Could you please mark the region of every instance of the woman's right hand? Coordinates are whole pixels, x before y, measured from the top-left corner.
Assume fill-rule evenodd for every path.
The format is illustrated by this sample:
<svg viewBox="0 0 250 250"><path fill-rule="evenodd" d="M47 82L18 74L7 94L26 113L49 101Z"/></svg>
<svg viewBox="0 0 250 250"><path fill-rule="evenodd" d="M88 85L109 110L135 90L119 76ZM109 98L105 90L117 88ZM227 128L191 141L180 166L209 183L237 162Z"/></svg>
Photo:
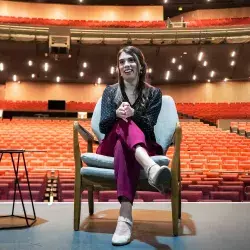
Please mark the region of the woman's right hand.
<svg viewBox="0 0 250 250"><path fill-rule="evenodd" d="M125 108L124 102L123 102L116 111L116 115L117 117L122 119L127 122L128 122L127 117L126 111Z"/></svg>

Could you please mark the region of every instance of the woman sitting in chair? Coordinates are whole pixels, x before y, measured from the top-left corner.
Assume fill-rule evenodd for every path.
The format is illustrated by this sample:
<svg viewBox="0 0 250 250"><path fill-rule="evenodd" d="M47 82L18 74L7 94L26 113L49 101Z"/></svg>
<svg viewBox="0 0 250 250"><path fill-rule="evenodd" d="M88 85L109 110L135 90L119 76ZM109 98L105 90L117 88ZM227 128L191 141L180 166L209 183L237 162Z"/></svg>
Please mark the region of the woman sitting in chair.
<svg viewBox="0 0 250 250"><path fill-rule="evenodd" d="M106 136L97 149L98 154L114 157L114 164L118 199L121 204L119 216L116 229L112 239L113 245L123 245L130 242L133 222L132 217L132 207L140 174L140 170L143 168L147 175L149 184L154 187L162 193L164 193L167 185L166 180L168 180L171 174L169 169L165 166L160 166L153 161L150 156L163 154L162 148L156 141L154 133L154 129L162 104L162 95L161 90L150 85L145 82L146 71L147 67L143 54L138 48L132 46L128 46L118 51L118 70L119 82L111 86L107 86L103 93L101 107L100 131Z"/></svg>

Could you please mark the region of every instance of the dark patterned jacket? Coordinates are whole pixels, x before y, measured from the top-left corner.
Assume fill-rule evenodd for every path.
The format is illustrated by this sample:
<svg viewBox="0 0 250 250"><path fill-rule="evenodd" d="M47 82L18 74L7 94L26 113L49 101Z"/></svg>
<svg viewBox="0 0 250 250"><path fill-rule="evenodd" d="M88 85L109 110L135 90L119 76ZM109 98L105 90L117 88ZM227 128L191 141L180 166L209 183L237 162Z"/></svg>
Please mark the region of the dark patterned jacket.
<svg viewBox="0 0 250 250"><path fill-rule="evenodd" d="M161 109L162 101L162 95L161 90L150 85L146 84L144 91L148 91L147 97L143 108L140 104L142 100L142 97L138 97L133 105L130 104L134 110L134 114L131 118L144 133L146 140L155 141L154 128L157 121L158 116ZM106 87L104 91L102 96L101 111L101 117L99 126L100 132L104 134L108 134L111 130L114 124L118 118L116 116L116 111L120 104L117 104L115 101L116 94L119 87L119 83ZM130 102L124 90L121 92L122 96L123 102Z"/></svg>

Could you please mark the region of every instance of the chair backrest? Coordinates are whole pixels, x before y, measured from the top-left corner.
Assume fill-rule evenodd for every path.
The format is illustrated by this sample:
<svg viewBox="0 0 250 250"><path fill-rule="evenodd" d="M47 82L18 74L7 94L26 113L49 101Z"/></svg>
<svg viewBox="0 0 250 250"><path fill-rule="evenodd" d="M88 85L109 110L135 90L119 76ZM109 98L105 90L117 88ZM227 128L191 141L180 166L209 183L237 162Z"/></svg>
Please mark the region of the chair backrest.
<svg viewBox="0 0 250 250"><path fill-rule="evenodd" d="M160 113L158 117L157 123L154 128L157 143L161 145L165 153L172 142L174 131L175 133L176 124L179 120L178 121L178 116L175 104L173 98L169 96L162 96L162 105ZM97 103L95 107L91 122L91 127L97 138L100 142L104 137L104 134L101 133L99 129L99 125L101 114L101 98L100 98Z"/></svg>

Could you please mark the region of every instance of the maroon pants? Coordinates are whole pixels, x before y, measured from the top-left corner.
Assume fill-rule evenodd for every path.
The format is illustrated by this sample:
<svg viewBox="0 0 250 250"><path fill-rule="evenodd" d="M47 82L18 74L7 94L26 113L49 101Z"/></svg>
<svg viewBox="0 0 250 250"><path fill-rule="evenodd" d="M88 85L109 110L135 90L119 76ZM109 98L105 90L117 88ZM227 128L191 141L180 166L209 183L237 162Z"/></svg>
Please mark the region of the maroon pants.
<svg viewBox="0 0 250 250"><path fill-rule="evenodd" d="M140 174L140 171L142 168L135 158L135 149L138 144L145 148L150 156L155 155L160 155L164 153L161 146L155 142L150 142L145 140L144 134L140 128L131 120L126 122L120 118L114 125L111 131L108 133L100 144L97 150L97 154L114 157L114 166L117 188L117 195L119 202L121 197L126 197L132 204L134 199L137 186Z"/></svg>

